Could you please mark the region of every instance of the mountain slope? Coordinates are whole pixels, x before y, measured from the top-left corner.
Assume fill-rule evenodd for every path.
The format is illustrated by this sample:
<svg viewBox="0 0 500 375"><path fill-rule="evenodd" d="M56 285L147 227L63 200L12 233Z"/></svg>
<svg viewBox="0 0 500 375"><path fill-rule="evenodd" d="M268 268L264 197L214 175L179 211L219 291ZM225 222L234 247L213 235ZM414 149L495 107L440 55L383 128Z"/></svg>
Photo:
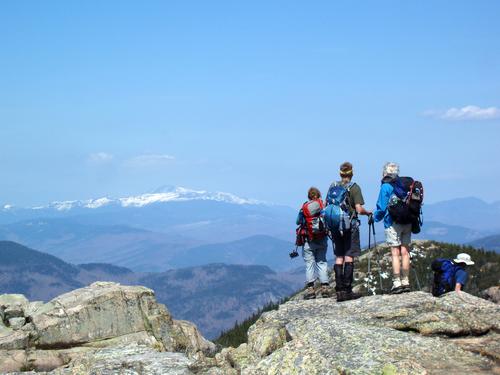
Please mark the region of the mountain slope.
<svg viewBox="0 0 500 375"><path fill-rule="evenodd" d="M487 250L491 250L500 253L500 234L496 234L498 235L493 235L478 239L470 242L469 245L478 248L483 248Z"/></svg>
<svg viewBox="0 0 500 375"><path fill-rule="evenodd" d="M500 230L500 206L498 202L494 203L487 203L477 198L469 197L467 198L459 198L427 205L423 207L425 219L429 221L435 221L450 225L460 226L480 231L496 231Z"/></svg>
<svg viewBox="0 0 500 375"><path fill-rule="evenodd" d="M68 264L53 256L30 249L16 243L7 241L0 241L0 290L4 293L21 293L32 299L38 299L47 300L65 291L81 287L82 285L77 279L79 272L78 267Z"/></svg>
<svg viewBox="0 0 500 375"><path fill-rule="evenodd" d="M462 244L467 243L484 235L484 232L477 230L471 229L456 225L450 225L432 221L425 221L420 234L411 236L416 239L422 239L438 241L442 242Z"/></svg>
<svg viewBox="0 0 500 375"><path fill-rule="evenodd" d="M54 218L30 220L0 226L0 239L16 241L49 253L71 263L109 263L130 268L139 271L160 271L171 268L169 261L177 252L199 243L174 234L158 233L122 225L99 225L83 224L71 218Z"/></svg>
<svg viewBox="0 0 500 375"><path fill-rule="evenodd" d="M136 280L140 285L144 285L154 289L158 299L167 305L175 316L194 321L207 338L215 338L221 331L233 326L236 321L241 321L269 302L275 302L296 291L302 284L302 280L295 282L283 281L281 275L264 266L251 266L216 264L212 264L204 266L179 269L157 274L151 274Z"/></svg>
<svg viewBox="0 0 500 375"><path fill-rule="evenodd" d="M183 252L181 256L172 260L172 264L176 267L181 267L194 266L212 263L241 264L246 265L265 265L275 270L285 270L295 267L290 261L288 254L295 245L292 243L268 236L262 235L258 235L235 241L216 244L203 245L189 249Z"/></svg>

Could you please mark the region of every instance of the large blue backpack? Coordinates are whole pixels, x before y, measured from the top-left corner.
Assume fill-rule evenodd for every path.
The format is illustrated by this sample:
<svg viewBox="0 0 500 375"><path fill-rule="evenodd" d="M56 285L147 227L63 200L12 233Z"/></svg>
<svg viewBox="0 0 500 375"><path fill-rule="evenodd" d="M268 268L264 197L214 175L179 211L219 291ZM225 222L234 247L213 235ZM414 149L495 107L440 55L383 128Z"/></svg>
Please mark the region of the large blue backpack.
<svg viewBox="0 0 500 375"><path fill-rule="evenodd" d="M452 261L448 259L440 258L433 261L430 268L434 271L434 280L432 290L432 294L435 296L439 296L451 291L454 290L455 284L455 276L457 271L459 267Z"/></svg>
<svg viewBox="0 0 500 375"><path fill-rule="evenodd" d="M335 182L330 187L327 194L326 201L327 206L324 211L324 218L327 227L332 234L343 234L343 232L351 228L352 217L350 213L349 197L349 193L354 183L350 182L347 186L343 186L340 182Z"/></svg>

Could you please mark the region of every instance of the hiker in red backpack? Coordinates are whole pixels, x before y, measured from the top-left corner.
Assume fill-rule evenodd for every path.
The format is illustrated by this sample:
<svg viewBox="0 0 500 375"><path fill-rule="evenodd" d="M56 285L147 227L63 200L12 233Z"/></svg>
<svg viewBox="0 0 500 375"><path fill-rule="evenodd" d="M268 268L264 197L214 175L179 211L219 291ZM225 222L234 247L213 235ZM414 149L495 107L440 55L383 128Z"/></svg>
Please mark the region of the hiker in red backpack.
<svg viewBox="0 0 500 375"><path fill-rule="evenodd" d="M359 228L360 222L357 215L365 215L370 216L371 212L367 210L362 206L365 204L361 189L357 184L352 181L353 175L353 165L349 162L345 162L340 165L339 173L341 180L331 184L327 196L327 205L337 206L338 222L333 216L331 222L327 220L331 234L334 247L334 254L336 258L334 268L336 287L337 302L355 299L362 296L352 291L352 285L354 278L354 258L360 256L361 252ZM332 215L335 215L335 211L332 211Z"/></svg>
<svg viewBox="0 0 500 375"><path fill-rule="evenodd" d="M326 229L323 217L324 204L322 200L320 191L316 187L311 187L308 192L308 201L304 203L298 214L297 220L297 224L306 230L307 235L305 244L304 244L302 253L305 264L306 272L306 290L304 295L304 299L311 299L316 298L316 292L314 287L317 275L321 284L320 293L321 297L325 298L331 296L331 292L327 269L328 269L326 257L328 243Z"/></svg>

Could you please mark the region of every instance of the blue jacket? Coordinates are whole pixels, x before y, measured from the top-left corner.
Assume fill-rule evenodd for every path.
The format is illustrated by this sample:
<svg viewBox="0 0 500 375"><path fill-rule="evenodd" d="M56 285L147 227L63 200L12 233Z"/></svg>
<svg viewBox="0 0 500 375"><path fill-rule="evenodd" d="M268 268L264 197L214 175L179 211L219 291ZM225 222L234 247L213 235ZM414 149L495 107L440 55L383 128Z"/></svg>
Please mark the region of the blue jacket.
<svg viewBox="0 0 500 375"><path fill-rule="evenodd" d="M375 212L373 213L375 221L378 222L384 219L384 227L388 228L393 225L393 221L388 211L388 205L390 198L393 194L394 190L393 186L389 183L382 183L380 190Z"/></svg>

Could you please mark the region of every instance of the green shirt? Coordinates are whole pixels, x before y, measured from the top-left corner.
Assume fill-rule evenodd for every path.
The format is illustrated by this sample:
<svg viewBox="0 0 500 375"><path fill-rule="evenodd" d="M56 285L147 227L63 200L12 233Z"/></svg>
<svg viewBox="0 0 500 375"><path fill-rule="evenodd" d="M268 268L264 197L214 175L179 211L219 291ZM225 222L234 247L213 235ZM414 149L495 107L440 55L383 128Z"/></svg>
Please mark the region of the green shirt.
<svg viewBox="0 0 500 375"><path fill-rule="evenodd" d="M349 191L349 208L350 214L356 214L353 216L357 216L356 210L356 206L357 204L361 205L365 204L362 193L361 188L355 183L354 182ZM347 184L341 184L346 188Z"/></svg>

